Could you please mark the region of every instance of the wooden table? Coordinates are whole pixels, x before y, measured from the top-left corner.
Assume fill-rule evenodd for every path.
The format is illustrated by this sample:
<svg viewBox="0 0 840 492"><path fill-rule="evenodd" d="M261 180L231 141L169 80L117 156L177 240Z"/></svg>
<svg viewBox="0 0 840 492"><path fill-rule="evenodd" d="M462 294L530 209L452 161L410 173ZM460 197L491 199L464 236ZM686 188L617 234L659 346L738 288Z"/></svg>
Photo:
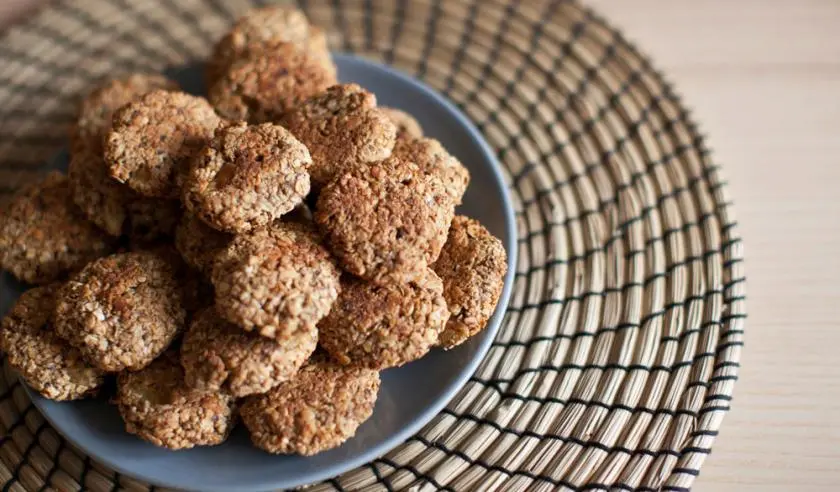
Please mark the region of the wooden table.
<svg viewBox="0 0 840 492"><path fill-rule="evenodd" d="M729 176L747 252L749 318L743 368L730 415L696 485L697 491L837 490L840 477L840 370L836 354L840 339L840 258L840 199L834 191L840 182L840 29L840 0L587 0L650 54L676 85L709 137L717 159ZM0 25L22 15L40 0L1 0Z"/></svg>

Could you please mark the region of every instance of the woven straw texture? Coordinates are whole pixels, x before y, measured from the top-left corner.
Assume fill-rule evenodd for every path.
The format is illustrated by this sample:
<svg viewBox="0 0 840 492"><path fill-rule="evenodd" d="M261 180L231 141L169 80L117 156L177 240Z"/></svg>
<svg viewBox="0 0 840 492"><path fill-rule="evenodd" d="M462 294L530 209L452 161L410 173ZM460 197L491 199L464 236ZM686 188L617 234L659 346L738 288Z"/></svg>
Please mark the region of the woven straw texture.
<svg viewBox="0 0 840 492"><path fill-rule="evenodd" d="M391 64L422 79L462 107L499 155L516 208L520 253L512 299L499 334L479 369L448 407L414 437L372 463L316 486L312 490L543 490L566 489L683 490L691 486L729 408L739 366L745 313L742 247L720 172L676 94L644 56L595 14L575 2L539 0L314 0L298 2L312 20L329 30L332 48ZM79 96L99 77L132 70L157 70L206 56L214 42L238 14L252 6L247 2L191 0L68 1L55 3L7 33L0 46L0 188L4 201L18 186L41 175L44 161L62 147ZM0 385L0 481L6 490L146 490L150 487L114 473L77 451L48 425L26 397L16 378L6 370Z"/></svg>

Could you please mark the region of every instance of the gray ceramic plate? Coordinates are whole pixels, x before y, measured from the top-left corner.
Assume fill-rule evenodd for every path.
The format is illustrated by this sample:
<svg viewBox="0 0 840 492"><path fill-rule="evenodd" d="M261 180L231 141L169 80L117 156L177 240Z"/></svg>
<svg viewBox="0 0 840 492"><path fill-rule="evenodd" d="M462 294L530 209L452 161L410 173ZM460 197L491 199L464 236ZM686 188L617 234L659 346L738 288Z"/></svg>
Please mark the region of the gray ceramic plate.
<svg viewBox="0 0 840 492"><path fill-rule="evenodd" d="M122 422L116 410L103 399L69 403L56 403L31 394L34 402L56 429L70 441L97 460L124 474L162 486L207 491L263 490L295 487L329 478L363 464L389 451L416 432L445 406L474 371L488 349L498 328L510 295L516 256L515 220L500 170L491 150L466 117L449 102L426 86L394 70L350 56L336 56L341 80L357 82L376 93L380 104L398 107L414 115L429 135L438 139L470 169L472 180L459 213L477 218L494 234L503 240L508 253L509 269L500 303L486 330L462 346L447 352L435 350L424 358L400 368L384 371L383 382L372 418L359 428L356 436L338 448L312 457L272 456L251 446L245 429L239 427L222 446L174 452L154 447L124 432ZM186 67L170 72L189 91L201 92L199 67ZM22 288L5 273L2 278L2 308L5 313Z"/></svg>

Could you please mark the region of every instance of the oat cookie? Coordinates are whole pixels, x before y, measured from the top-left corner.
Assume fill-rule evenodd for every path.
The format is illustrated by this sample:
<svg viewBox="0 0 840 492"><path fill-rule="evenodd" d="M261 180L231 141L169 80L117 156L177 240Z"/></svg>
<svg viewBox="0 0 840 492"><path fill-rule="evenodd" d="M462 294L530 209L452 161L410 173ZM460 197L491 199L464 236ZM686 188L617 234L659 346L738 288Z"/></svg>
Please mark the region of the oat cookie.
<svg viewBox="0 0 840 492"><path fill-rule="evenodd" d="M206 224L191 213L185 213L175 232L175 245L185 261L192 267L209 277L212 271L216 257L221 252L226 249L233 237L232 235L216 230Z"/></svg>
<svg viewBox="0 0 840 492"><path fill-rule="evenodd" d="M328 313L339 292L339 271L326 249L320 245L316 236L304 224L284 223L253 234L237 236L231 244L217 259L212 276L216 294L216 309L222 317L248 331L253 331L282 343L302 332L314 331L318 321Z"/></svg>
<svg viewBox="0 0 840 492"><path fill-rule="evenodd" d="M443 284L436 274L428 268L410 278L386 279L377 284L357 279L347 279L340 295L329 315L319 323L319 343L334 359L343 364L378 370L399 366L422 357L436 344L450 314L443 297Z"/></svg>
<svg viewBox="0 0 840 492"><path fill-rule="evenodd" d="M265 394L246 398L242 406L241 413L244 423L250 432L252 441L257 447L274 454L291 454L312 455L338 446L354 435L358 427L371 416L380 386L379 373L367 369L346 367L330 362L317 362L305 366L294 379L283 383Z"/></svg>
<svg viewBox="0 0 840 492"><path fill-rule="evenodd" d="M221 121L210 105L205 99L180 92L158 90L147 94L117 111L113 119L113 126L106 139L104 155L112 177L143 195L155 197L178 197L177 175L188 162L189 158L205 144Z"/></svg>
<svg viewBox="0 0 840 492"><path fill-rule="evenodd" d="M310 151L313 161L310 171L313 187L319 188L325 185L338 174L358 164L378 161L390 157L396 138L396 127L376 105L376 96L354 83L331 86L327 91L306 100L283 119L283 123Z"/></svg>
<svg viewBox="0 0 840 492"><path fill-rule="evenodd" d="M55 400L75 400L94 395L103 381L104 373L86 363L79 352L56 334L52 325L55 297L60 284L51 284L47 286L34 288L23 293L3 320L0 330L0 346L5 353L9 365L21 375L28 385L47 398Z"/></svg>
<svg viewBox="0 0 840 492"><path fill-rule="evenodd" d="M87 147L92 149L97 153L102 152L102 141L111 128L113 113L126 104L135 100L145 94L158 89L177 90L179 85L158 74L145 74L135 73L120 78L104 81L86 96L79 108L77 121L71 132L71 147L74 151L80 147Z"/></svg>
<svg viewBox="0 0 840 492"><path fill-rule="evenodd" d="M454 211L454 206L442 182L434 176L424 176L414 164L391 159L386 161L358 167L336 179L322 190L316 206L315 219L331 250L345 270L368 280L374 280L391 272L421 270L436 260L444 243Z"/></svg>
<svg viewBox="0 0 840 492"><path fill-rule="evenodd" d="M421 126L417 120L410 114L397 108L389 107L380 107L381 111L390 119L397 129L397 140L410 140L423 137L423 131Z"/></svg>
<svg viewBox="0 0 840 492"><path fill-rule="evenodd" d="M184 372L174 351L168 351L140 372L123 372L118 376L117 394L114 400L126 425L126 431L158 446L174 449L185 449L201 446L218 445L226 440L236 421L236 404L232 396L222 392L207 392L189 388L184 381Z"/></svg>
<svg viewBox="0 0 840 492"><path fill-rule="evenodd" d="M239 59L232 63L211 87L208 93L208 97L218 113L224 118L235 121L240 120L256 123L279 121L285 114L304 100L322 92L336 83L335 74L326 69L322 63L290 43L281 43L262 50L252 51L248 57Z"/></svg>
<svg viewBox="0 0 840 492"><path fill-rule="evenodd" d="M42 181L24 188L0 213L0 266L24 282L38 284L52 282L67 273L81 268L91 260L106 255L112 250L113 240L84 218L72 201L70 186L67 177L57 172L51 172Z"/></svg>
<svg viewBox="0 0 840 492"><path fill-rule="evenodd" d="M448 193L456 205L460 205L470 179L469 173L465 166L456 158L447 152L438 140L428 138L409 139L398 140L392 152L392 158L416 164L423 174L438 176L442 181Z"/></svg>
<svg viewBox="0 0 840 492"><path fill-rule="evenodd" d="M264 393L281 383L294 377L317 346L317 330L299 332L282 343L252 333L248 333L219 317L214 308L210 307L201 311L193 321L184 338L181 348L181 363L184 368L187 385L197 389L218 391L223 390L237 397Z"/></svg>
<svg viewBox="0 0 840 492"><path fill-rule="evenodd" d="M174 267L167 259L152 253L131 252L116 254L93 262L68 281L58 294L55 323L57 333L79 349L88 362L104 371L140 370L165 350L183 328L186 314L183 305L183 293Z"/></svg>
<svg viewBox="0 0 840 492"><path fill-rule="evenodd" d="M188 210L216 229L233 233L250 231L267 225L302 202L310 187L308 169L312 162L308 150L283 127L271 123L249 126L244 123L219 128L210 142L194 159L183 185L183 202Z"/></svg>
<svg viewBox="0 0 840 492"><path fill-rule="evenodd" d="M500 240L493 235L477 221L468 217L458 215L453 220L446 244L433 268L443 281L444 294L451 316L440 338L440 345L446 348L453 348L483 330L495 309L502 291L507 267L506 252Z"/></svg>

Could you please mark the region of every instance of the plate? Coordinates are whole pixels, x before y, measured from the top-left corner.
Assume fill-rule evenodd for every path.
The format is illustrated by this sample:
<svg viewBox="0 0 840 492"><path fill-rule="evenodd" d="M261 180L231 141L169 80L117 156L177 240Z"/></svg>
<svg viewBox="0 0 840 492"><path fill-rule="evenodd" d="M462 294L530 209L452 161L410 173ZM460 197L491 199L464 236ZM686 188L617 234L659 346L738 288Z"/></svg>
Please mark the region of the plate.
<svg viewBox="0 0 840 492"><path fill-rule="evenodd" d="M436 138L468 167L472 180L458 212L478 219L504 243L508 256L508 272L499 305L487 328L479 335L451 351L434 350L421 360L382 373L382 386L372 417L358 429L356 436L337 448L312 457L270 455L252 446L245 429L240 425L227 442L219 446L173 452L156 447L126 433L117 411L102 398L70 403L59 403L47 400L28 390L33 401L51 424L71 442L98 461L122 473L160 486L207 491L268 490L292 488L330 478L381 456L415 433L446 405L475 370L488 349L501 322L511 291L517 247L514 215L500 169L492 151L472 124L454 105L425 85L391 68L348 55L335 55L342 82L357 82L375 93L380 104L400 108L415 116L429 136ZM169 75L178 80L187 91L201 93L201 66L191 65L170 70ZM7 274L2 275L2 309L6 311L23 288ZM66 153L57 159L56 166L66 166Z"/></svg>

